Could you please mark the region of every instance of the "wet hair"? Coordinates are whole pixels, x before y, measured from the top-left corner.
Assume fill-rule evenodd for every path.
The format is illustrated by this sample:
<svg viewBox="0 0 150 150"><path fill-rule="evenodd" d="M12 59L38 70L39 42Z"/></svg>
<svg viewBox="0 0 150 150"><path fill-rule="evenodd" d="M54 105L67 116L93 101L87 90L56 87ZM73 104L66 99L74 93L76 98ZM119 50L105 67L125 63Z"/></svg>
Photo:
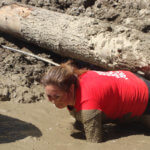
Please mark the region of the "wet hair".
<svg viewBox="0 0 150 150"><path fill-rule="evenodd" d="M50 85L54 85L58 87L62 90L67 92L69 91L72 84L74 84L75 88L75 90L78 86L78 77L82 74L88 71L86 70L88 69L82 68L84 69L78 69L75 65L74 67L72 60L71 62L70 60L65 63L64 63L59 66L54 66L49 69L46 74L42 77L41 82L44 86Z"/></svg>

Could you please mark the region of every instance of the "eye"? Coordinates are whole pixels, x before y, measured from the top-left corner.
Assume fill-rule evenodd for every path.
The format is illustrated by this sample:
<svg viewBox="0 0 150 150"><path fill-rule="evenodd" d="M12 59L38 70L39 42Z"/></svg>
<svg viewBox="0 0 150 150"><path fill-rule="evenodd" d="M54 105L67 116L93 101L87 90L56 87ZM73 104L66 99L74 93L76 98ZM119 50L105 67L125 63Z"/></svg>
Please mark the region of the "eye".
<svg viewBox="0 0 150 150"><path fill-rule="evenodd" d="M59 99L61 97L57 95L56 96L55 94L54 99Z"/></svg>

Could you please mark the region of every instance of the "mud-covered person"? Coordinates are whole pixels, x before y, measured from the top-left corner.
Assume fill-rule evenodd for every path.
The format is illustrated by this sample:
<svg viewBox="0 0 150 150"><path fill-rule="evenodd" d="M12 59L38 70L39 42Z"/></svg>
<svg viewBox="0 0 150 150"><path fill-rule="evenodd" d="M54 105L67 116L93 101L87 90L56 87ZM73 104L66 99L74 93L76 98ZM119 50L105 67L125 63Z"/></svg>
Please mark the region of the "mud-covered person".
<svg viewBox="0 0 150 150"><path fill-rule="evenodd" d="M46 94L50 102L54 103L57 108L63 108L67 107L70 112L75 118L78 121L82 123L84 128L85 134L87 141L94 142L103 142L102 131L102 124L108 122L124 123L128 122L137 121L141 122L145 125L150 128L150 101L149 99L150 83L149 81L134 74L128 71L122 71L124 70L116 71L109 71L105 72L92 70L80 69L77 68L72 65L71 60L59 66L51 67L41 80L46 92Z"/></svg>

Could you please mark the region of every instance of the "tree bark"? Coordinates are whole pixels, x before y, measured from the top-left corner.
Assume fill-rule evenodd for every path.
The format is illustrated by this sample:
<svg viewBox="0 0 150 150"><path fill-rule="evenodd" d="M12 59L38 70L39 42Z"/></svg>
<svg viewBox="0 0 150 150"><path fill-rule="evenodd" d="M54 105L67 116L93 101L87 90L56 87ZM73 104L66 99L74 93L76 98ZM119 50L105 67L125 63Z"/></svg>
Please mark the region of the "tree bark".
<svg viewBox="0 0 150 150"><path fill-rule="evenodd" d="M16 4L5 5L0 8L0 30L8 33L18 37L29 42L37 45L64 56L66 56L88 62L109 70L123 69L130 70L134 72L141 71L148 79L150 75L150 35L134 29L119 25L111 25L105 22L96 19L85 17L77 17L59 13L26 5Z"/></svg>

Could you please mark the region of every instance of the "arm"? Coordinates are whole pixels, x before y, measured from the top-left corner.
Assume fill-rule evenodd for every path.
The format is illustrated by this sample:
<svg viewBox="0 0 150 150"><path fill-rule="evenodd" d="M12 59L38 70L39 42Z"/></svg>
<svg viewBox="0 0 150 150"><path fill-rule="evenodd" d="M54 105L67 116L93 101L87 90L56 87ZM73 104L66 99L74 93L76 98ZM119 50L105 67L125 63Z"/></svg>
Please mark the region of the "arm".
<svg viewBox="0 0 150 150"><path fill-rule="evenodd" d="M102 142L102 112L98 110L82 110L80 113L82 123L83 123L85 134L87 141L97 143Z"/></svg>

